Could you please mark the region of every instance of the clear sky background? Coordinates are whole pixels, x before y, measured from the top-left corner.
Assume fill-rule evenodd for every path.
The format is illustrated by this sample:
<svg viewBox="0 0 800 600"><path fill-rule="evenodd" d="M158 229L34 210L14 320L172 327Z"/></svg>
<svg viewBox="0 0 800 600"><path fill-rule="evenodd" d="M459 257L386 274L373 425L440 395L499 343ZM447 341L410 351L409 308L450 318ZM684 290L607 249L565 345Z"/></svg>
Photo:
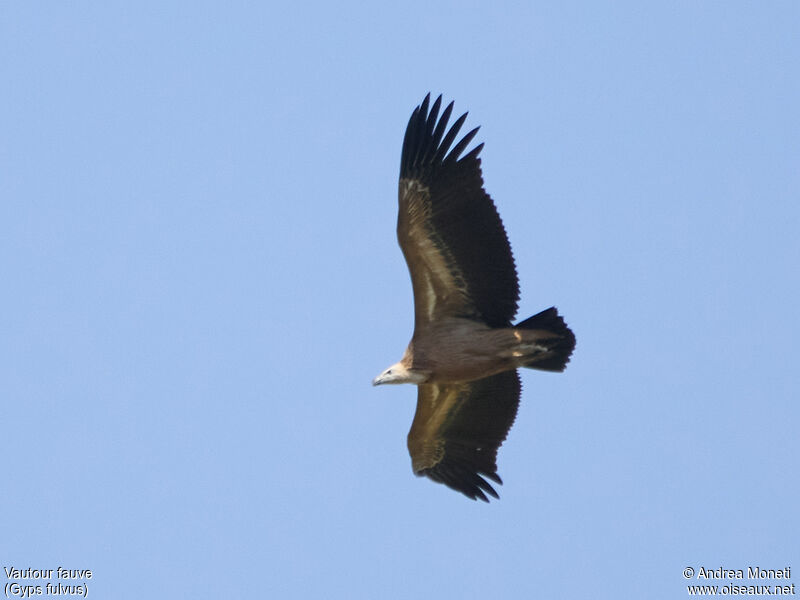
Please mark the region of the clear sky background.
<svg viewBox="0 0 800 600"><path fill-rule="evenodd" d="M0 550L3 567L91 569L90 598L687 598L683 568L792 568L793 582L800 585L799 437L800 413L800 4L795 2L431 3L315 2L281 6L254 2L3 2L0 10L0 392L2 396ZM402 137L410 113L428 91L445 94L480 132L485 183L506 224L521 279L520 319L555 304L577 335L577 352L564 375L524 371L520 414L499 456L500 500L486 506L412 474L405 442L417 399L413 386L370 387L372 377L400 358L413 330L411 284L395 238L396 186Z"/></svg>

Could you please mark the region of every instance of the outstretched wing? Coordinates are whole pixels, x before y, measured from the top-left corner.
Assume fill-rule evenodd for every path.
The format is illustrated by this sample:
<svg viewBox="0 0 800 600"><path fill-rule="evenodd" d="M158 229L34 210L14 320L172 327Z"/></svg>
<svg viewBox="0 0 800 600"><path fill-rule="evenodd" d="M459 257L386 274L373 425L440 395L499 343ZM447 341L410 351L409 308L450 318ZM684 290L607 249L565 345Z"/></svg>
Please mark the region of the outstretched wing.
<svg viewBox="0 0 800 600"><path fill-rule="evenodd" d="M498 499L497 493L485 478L499 484L503 484L497 473L496 458L497 450L505 439L515 419L520 397L521 385L516 371L507 371L487 378L459 384L424 384L418 386L418 397L416 413L408 437L408 446L414 473L444 484L473 499L488 501L486 493Z"/></svg>
<svg viewBox="0 0 800 600"><path fill-rule="evenodd" d="M516 313L519 291L515 265L504 227L493 202L484 189L478 155L483 143L459 158L479 129L473 129L451 148L467 115L462 115L445 134L453 106L451 101L437 121L441 100L440 95L428 111L430 95L414 110L407 127L402 152L399 188L398 240L410 271L415 301L415 321L418 326L445 316L457 316L480 320L494 327L508 326Z"/></svg>

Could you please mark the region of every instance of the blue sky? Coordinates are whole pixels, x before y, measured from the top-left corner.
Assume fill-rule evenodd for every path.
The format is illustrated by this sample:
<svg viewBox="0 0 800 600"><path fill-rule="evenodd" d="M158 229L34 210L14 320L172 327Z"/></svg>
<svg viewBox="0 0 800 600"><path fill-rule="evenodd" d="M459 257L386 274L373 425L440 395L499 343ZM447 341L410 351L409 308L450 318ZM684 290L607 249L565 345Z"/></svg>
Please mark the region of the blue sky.
<svg viewBox="0 0 800 600"><path fill-rule="evenodd" d="M93 569L90 592L95 598L192 597L359 598L680 598L687 595L683 568L800 568L798 493L800 242L800 5L792 2L557 3L353 3L4 3L0 9L0 375L4 485L0 500L0 557L5 567ZM441 93L481 131L484 179L506 225L520 273L522 318L555 304L577 335L577 349L566 374L524 372L521 411L499 456L500 500L487 506L412 475L405 445L417 394L411 385L372 389L370 379L400 357L412 332L412 289L394 234L400 148L407 117L427 92Z"/></svg>

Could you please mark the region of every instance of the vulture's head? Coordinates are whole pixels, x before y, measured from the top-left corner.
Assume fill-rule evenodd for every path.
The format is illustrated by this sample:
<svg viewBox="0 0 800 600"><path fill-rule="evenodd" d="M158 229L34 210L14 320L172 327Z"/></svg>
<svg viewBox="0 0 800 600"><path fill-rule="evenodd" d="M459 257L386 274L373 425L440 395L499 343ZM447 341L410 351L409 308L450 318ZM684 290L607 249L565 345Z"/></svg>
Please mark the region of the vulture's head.
<svg viewBox="0 0 800 600"><path fill-rule="evenodd" d="M427 377L424 373L421 373L410 370L399 361L385 370L372 381L373 386L384 384L402 384L404 383L419 384L423 383Z"/></svg>

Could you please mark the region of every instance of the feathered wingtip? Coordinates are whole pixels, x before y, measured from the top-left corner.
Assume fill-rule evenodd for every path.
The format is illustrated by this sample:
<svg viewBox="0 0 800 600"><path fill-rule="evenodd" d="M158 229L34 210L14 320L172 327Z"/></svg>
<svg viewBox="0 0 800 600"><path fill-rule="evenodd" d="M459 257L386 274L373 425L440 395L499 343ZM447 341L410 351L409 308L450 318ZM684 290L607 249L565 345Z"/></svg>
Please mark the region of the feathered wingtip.
<svg viewBox="0 0 800 600"><path fill-rule="evenodd" d="M496 472L475 472L473 468L453 462L450 466L436 470L427 470L417 473L418 476L426 476L435 481L458 491L471 500L481 500L486 503L490 502L487 495L499 500L499 495L493 487L486 479L490 480L497 484L502 486L502 480Z"/></svg>
<svg viewBox="0 0 800 600"><path fill-rule="evenodd" d="M418 176L429 167L458 161L459 157L478 132L479 127L472 128L451 150L450 148L464 123L468 113L461 115L445 133L455 102L450 102L439 117L439 112L442 102L442 95L438 96L431 107L429 92L421 104L415 108L408 122L402 149L400 177ZM469 160L477 157L484 145L480 144L459 160Z"/></svg>

